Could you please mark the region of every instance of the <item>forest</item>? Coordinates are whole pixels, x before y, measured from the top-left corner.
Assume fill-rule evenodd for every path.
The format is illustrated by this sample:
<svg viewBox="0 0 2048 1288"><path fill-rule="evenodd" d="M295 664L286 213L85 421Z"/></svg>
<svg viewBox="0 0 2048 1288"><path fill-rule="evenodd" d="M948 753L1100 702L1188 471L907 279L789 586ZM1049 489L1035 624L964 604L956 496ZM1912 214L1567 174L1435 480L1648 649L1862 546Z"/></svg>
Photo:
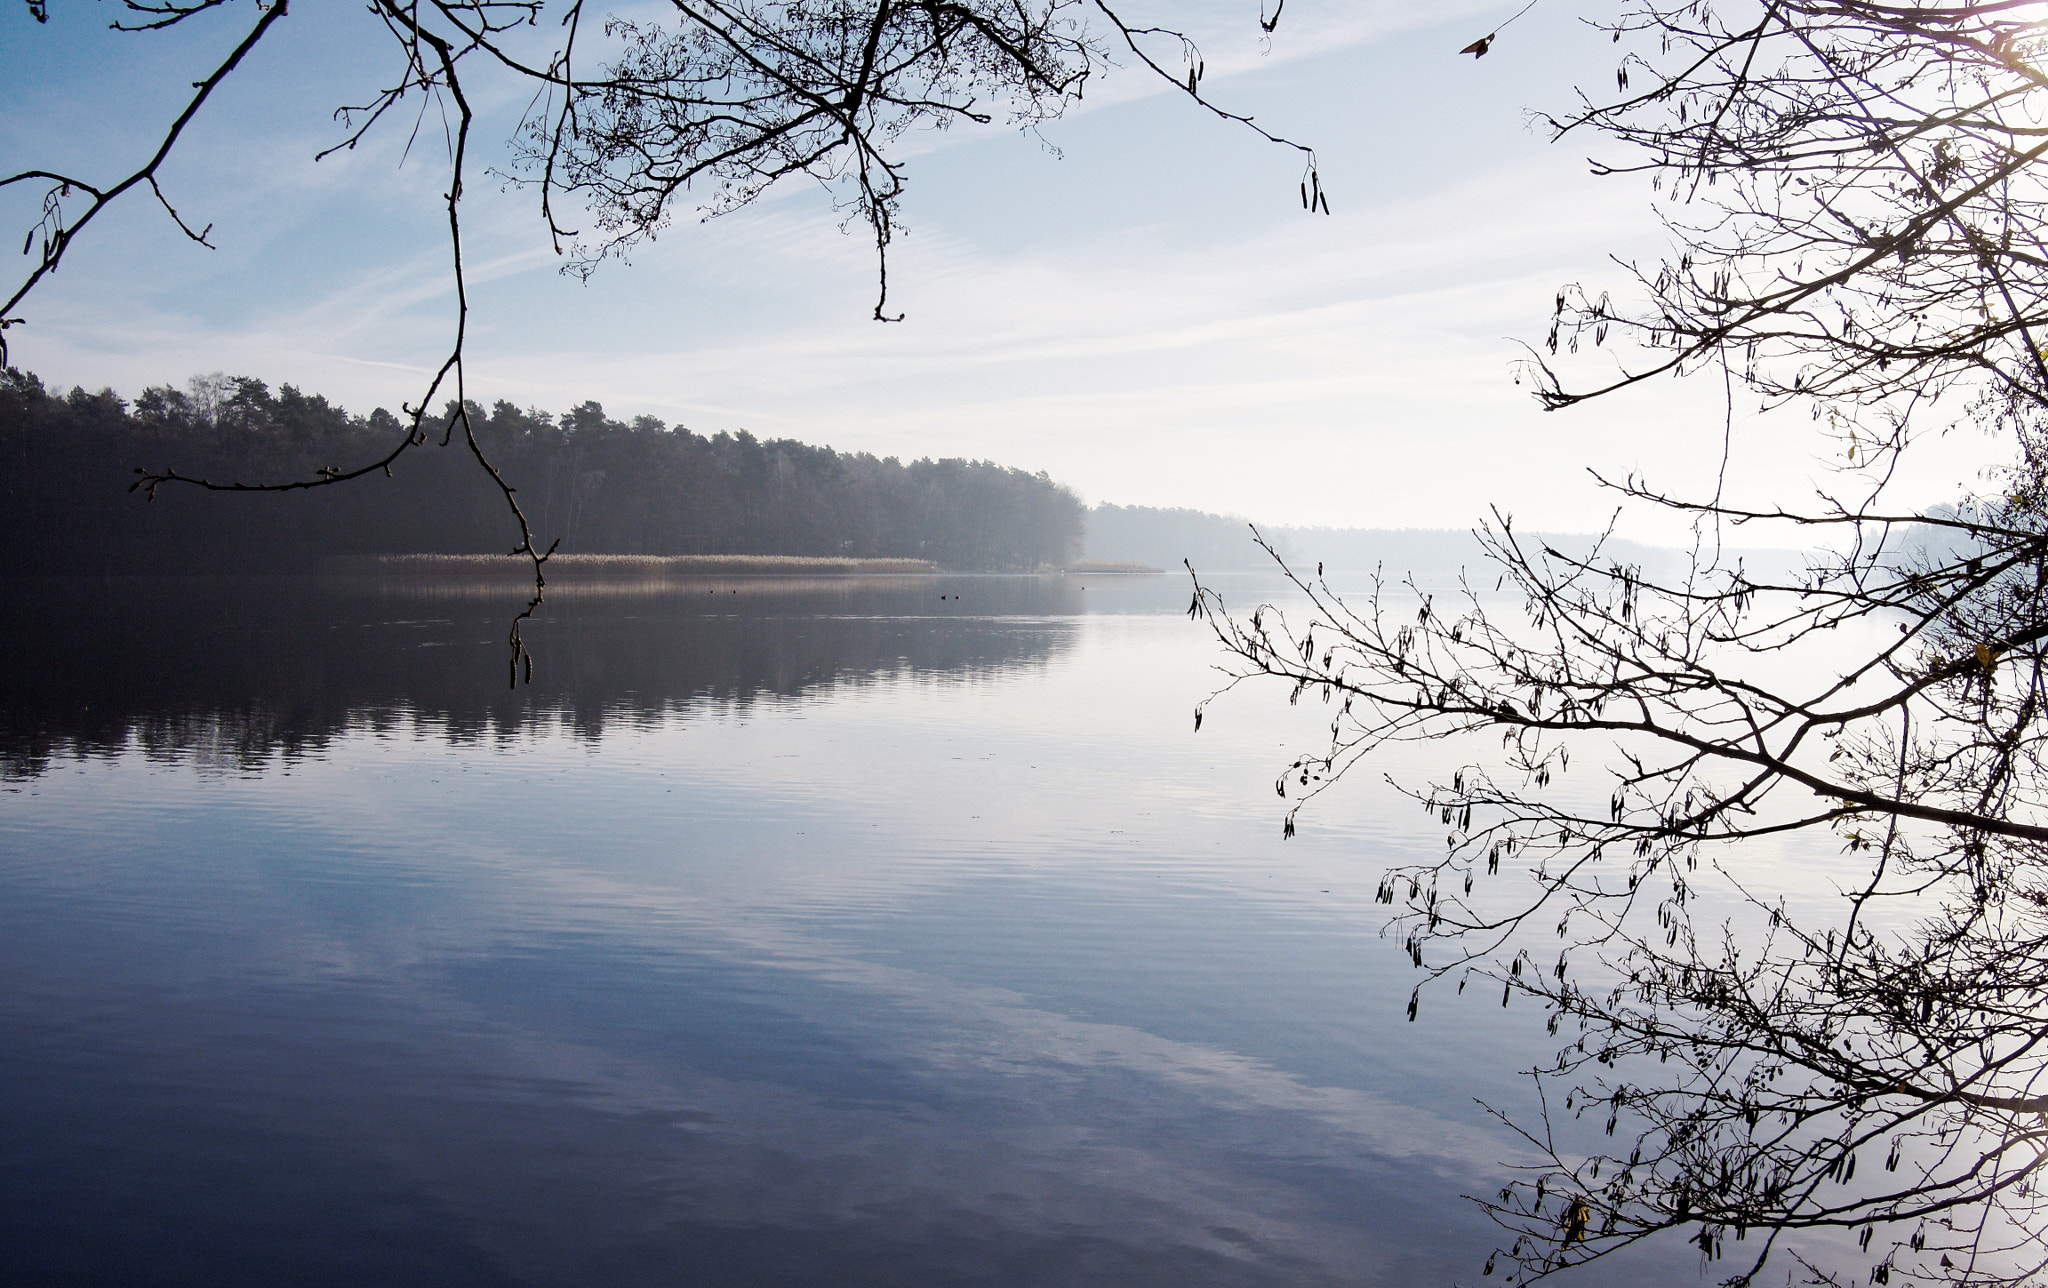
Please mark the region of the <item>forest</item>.
<svg viewBox="0 0 2048 1288"><path fill-rule="evenodd" d="M407 452L390 476L294 493L221 493L174 485L131 491L140 471L173 469L187 478L255 484L307 478L383 456L407 429L388 409L353 416L322 396L244 376L195 376L184 389L153 385L128 404L112 391L55 393L30 372L0 370L0 502L9 518L0 547L11 575L66 574L296 573L317 571L338 557L419 553L500 554L518 542L500 493L480 477L467 451ZM743 554L926 559L955 570L1017 571L1064 564L1080 552L1086 513L1077 495L1045 474L966 459L902 461L740 432L704 436L645 415L622 423L591 400L557 416L503 402L469 408L480 444L511 485L541 544L559 539L561 552L646 555Z"/></svg>

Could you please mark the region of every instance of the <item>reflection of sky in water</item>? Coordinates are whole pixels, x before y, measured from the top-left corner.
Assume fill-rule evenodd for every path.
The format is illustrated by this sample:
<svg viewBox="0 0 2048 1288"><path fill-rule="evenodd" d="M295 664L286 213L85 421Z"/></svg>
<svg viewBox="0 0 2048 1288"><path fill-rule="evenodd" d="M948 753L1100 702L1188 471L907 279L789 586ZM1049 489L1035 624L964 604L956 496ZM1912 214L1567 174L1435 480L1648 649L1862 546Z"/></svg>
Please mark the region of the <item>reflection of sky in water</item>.
<svg viewBox="0 0 2048 1288"><path fill-rule="evenodd" d="M0 1061L0 1209L10 1261L44 1282L1425 1284L1474 1279L1494 1236L1458 1194L1492 1187L1514 1145L1470 1101L1525 1097L1515 1075L1543 1046L1534 1015L1452 1000L1400 1022L1412 976L1370 898L1384 854L1433 842L1368 783L1328 799L1300 838L1282 844L1271 774L1328 716L1258 696L1219 704L1200 736L1188 731L1211 657L1198 629L1176 615L1099 613L1058 619L1061 644L1019 667L893 671L861 684L611 721L597 740L541 720L505 738L451 741L434 718L344 727L319 750L244 777L133 754L58 762L0 796L0 1011L10 1037Z"/></svg>

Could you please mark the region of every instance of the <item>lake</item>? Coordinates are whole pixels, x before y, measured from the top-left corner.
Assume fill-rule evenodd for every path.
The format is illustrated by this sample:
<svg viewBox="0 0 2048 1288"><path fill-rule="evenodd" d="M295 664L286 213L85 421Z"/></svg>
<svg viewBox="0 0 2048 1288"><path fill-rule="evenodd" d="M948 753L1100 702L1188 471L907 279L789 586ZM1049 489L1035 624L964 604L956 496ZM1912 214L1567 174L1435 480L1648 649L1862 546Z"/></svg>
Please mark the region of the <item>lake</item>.
<svg viewBox="0 0 2048 1288"><path fill-rule="evenodd" d="M0 723L0 1238L10 1282L43 1284L1421 1285L1477 1282L1496 1231L1461 1195L1497 1190L1517 1146L1474 1099L1527 1110L1526 1068L1550 1050L1538 1014L1451 996L1404 1022L1414 972L1372 897L1383 864L1442 844L1423 816L1362 775L1305 812L1300 835L1284 841L1273 777L1327 727L1328 709L1273 689L1230 694L1195 733L1191 709L1217 683L1215 643L1187 617L1184 578L720 579L655 586L561 587L530 628L535 684L506 690L504 632L517 598L468 582L283 579L8 583ZM1603 1265L1583 1283L1668 1283L1682 1261ZM1247 608L1280 586L1223 578L1225 596Z"/></svg>

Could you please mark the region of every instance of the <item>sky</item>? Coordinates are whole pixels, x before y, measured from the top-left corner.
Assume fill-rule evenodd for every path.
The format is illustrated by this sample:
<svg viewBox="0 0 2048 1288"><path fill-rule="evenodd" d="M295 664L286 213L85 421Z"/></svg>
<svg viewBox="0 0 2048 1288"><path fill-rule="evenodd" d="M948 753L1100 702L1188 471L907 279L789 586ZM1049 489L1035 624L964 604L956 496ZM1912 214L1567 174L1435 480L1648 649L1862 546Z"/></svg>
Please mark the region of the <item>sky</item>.
<svg viewBox="0 0 2048 1288"><path fill-rule="evenodd" d="M1200 508L1276 525L1463 528L1499 507L1525 526L1572 532L1600 528L1618 502L1588 471L1710 493L1726 459L1727 495L1737 500L1797 504L1837 479L1838 450L1799 411L1759 416L1709 374L1545 414L1514 377L1521 343L1541 340L1560 284L1627 291L1623 260L1654 263L1666 245L1644 180L1589 174L1590 139L1553 143L1528 113L1569 108L1577 85L1612 84L1615 50L1573 4L1544 2L1508 25L1483 60L1456 53L1512 16L1520 4L1293 0L1270 42L1243 0L1197 0L1156 9L1202 30L1209 97L1317 150L1332 214L1300 209L1300 157L1209 116L1138 69L1114 73L1064 118L1031 135L997 125L910 139L909 192L890 267L893 325L873 322L873 249L814 186L777 189L752 207L705 223L685 216L625 264L606 264L587 283L559 273L531 192L473 177L464 205L472 312L470 396L559 411L595 398L616 418L651 415L705 434L742 430L885 455L983 458L1051 474L1091 502ZM215 370L297 385L359 412L416 399L451 338L453 300L440 195L446 159L436 122L391 121L353 151L314 161L340 134L332 109L367 98L393 68L388 39L357 5L304 0L205 108L163 173L166 195L216 249L188 242L144 193L90 226L9 330L10 361L54 386L136 392ZM171 34L117 34L105 2L59 4L41 27L18 5L0 6L0 166L113 177L134 168L198 80L254 21L253 5L235 2ZM1914 453L1906 499L1938 502L1975 483L1987 444L1955 438ZM479 166L500 165L523 96L478 78ZM1620 523L1638 540L1682 540L1685 521L1637 506ZM0 188L0 229L28 230L41 192Z"/></svg>

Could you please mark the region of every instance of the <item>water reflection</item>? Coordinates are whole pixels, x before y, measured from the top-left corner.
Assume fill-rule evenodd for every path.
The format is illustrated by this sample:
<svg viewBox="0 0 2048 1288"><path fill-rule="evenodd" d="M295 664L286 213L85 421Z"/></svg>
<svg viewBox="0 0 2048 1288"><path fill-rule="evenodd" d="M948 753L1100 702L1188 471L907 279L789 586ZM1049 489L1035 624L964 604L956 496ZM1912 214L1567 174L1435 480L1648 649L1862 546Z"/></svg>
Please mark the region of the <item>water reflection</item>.
<svg viewBox="0 0 2048 1288"><path fill-rule="evenodd" d="M17 1280L47 1284L902 1285L1428 1285L1473 1280L1493 1232L1458 1195L1491 1186L1515 1148L1469 1100L1504 1097L1545 1039L1539 1016L1453 1003L1401 1020L1411 976L1372 899L1384 846L1441 842L1392 832L1362 794L1284 845L1269 802L1273 758L1328 717L1277 702L1217 710L1197 739L1188 716L1214 661L1178 584L940 583L564 594L531 696L496 689L502 605L445 589L224 584L41 595L37 630L86 632L43 648L5 692L23 776L0 787L0 1260ZM195 773L209 728L238 774ZM1621 1262L1585 1282L1631 1283Z"/></svg>
<svg viewBox="0 0 2048 1288"><path fill-rule="evenodd" d="M660 582L564 577L526 635L536 660L534 684L511 691L505 681L505 626L521 601L517 583L504 578L311 578L58 579L10 582L0 596L0 626L15 658L0 676L0 774L36 775L56 757L111 754L132 745L160 757L188 756L223 767L259 766L275 753L302 757L351 727L386 728L407 717L429 720L457 739L506 737L539 720L598 740L609 722L646 723L687 704L736 706L910 674L964 680L1045 664L1073 646L1074 622L1088 595L1080 582L1055 577L729 578Z"/></svg>

